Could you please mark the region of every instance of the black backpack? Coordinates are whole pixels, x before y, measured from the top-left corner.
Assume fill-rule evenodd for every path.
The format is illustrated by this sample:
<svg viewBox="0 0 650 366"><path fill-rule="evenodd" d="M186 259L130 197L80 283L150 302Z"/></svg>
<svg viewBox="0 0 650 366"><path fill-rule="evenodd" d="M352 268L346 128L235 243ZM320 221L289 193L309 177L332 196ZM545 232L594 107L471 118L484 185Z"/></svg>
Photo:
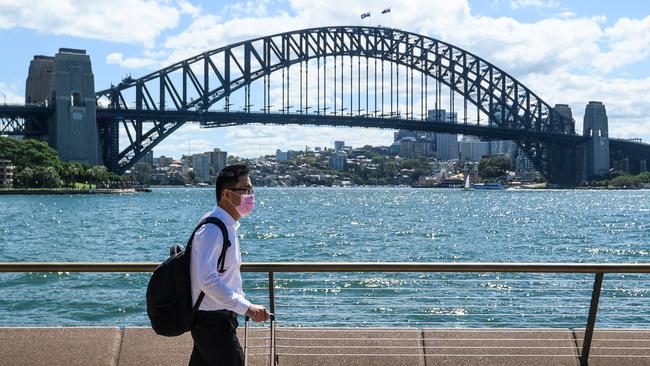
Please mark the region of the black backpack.
<svg viewBox="0 0 650 366"><path fill-rule="evenodd" d="M188 241L185 249L177 245L170 247L170 257L155 269L149 281L146 294L147 312L152 327L156 334L164 336L178 336L190 330L195 315L205 295L202 291L197 300L196 304L192 304L190 269L190 261L192 241L196 232L203 224L216 224L221 230L224 241L217 265L220 273L225 272L224 267L225 257L227 248L231 246L226 226L220 219L213 217L207 217L199 222Z"/></svg>

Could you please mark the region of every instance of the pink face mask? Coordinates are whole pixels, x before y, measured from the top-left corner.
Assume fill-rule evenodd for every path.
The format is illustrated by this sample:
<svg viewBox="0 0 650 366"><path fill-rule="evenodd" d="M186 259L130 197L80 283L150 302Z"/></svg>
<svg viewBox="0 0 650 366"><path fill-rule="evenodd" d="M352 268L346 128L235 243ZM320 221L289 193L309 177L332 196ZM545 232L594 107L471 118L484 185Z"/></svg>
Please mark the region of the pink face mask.
<svg viewBox="0 0 650 366"><path fill-rule="evenodd" d="M236 209L241 216L246 216L250 214L253 210L255 202L254 198L254 194L249 194L251 195L242 195L240 205L236 206Z"/></svg>

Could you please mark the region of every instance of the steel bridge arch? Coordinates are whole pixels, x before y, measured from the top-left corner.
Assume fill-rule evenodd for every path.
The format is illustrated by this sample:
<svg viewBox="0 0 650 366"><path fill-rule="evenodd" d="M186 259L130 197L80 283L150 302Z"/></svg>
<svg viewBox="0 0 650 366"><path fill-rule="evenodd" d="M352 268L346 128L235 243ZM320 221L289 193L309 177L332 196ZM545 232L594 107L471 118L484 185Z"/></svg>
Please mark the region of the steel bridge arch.
<svg viewBox="0 0 650 366"><path fill-rule="evenodd" d="M566 119L533 92L510 75L482 58L451 44L426 36L391 28L352 26L339 26L306 29L281 33L232 44L203 53L137 79L127 78L118 85L96 93L98 104L104 99L108 101L109 109L118 110L131 143L116 158L120 162L117 170L123 172L148 151L188 120L166 121L153 121L153 128L143 132L141 111L195 111L200 122L200 111L207 111L211 106L257 80L282 69L318 58L353 56L379 59L401 65L437 80L459 94L489 117L487 123L496 127L545 133L575 135L574 122ZM563 157L550 156L548 145L556 142L550 139L522 139L517 142L547 179L557 180L555 176L572 167L556 165ZM128 106L124 93L135 91L135 106ZM127 121L131 122L134 135L130 135ZM197 76L196 68L203 71L201 77Z"/></svg>

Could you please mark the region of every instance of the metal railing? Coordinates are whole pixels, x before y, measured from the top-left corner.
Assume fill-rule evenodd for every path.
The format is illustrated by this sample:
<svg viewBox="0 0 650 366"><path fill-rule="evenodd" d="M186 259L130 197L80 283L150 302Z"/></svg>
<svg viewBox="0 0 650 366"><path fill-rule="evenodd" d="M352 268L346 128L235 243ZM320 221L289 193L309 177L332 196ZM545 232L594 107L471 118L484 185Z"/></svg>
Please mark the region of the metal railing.
<svg viewBox="0 0 650 366"><path fill-rule="evenodd" d="M436 316L442 321L408 321L408 325L448 325L455 322L444 317L460 315L464 318L479 317L477 321L468 321L461 324L479 327L500 316L510 319L517 315L513 310L522 309L530 312L521 318L546 320L550 315L557 319L577 319L582 309L587 311L581 350L579 354L581 365L588 364L597 316L602 294L617 301L631 300L620 305L608 305L613 310L628 309L630 305L649 308L646 304L640 304L641 300L650 298L650 286L646 288L634 284L650 282L637 276L650 274L650 264L570 263L315 263L288 262L269 263L242 263L241 272L265 276L252 279L253 287L247 288L253 298L267 298L270 312L277 314L299 308L324 308L354 306L358 312L371 311L382 316L399 314L404 320L408 317ZM20 263L0 263L0 272L152 272L160 263L146 262L114 263L74 263L24 262ZM422 313L413 311L412 301L438 302L443 300L454 300L453 304L437 305ZM475 313L453 314L441 310L461 306L469 300L475 300L476 304L463 307L481 309ZM330 273L328 278L303 278L308 273ZM561 275L578 275L583 277L546 279L546 274ZM358 276L381 272L385 278L364 279ZM614 312L608 316L614 319L629 317L626 313ZM606 273L615 287L602 288ZM549 324L547 320L518 323L526 325ZM345 323L345 319L341 321L317 323L321 325ZM549 313L545 310L556 311L567 308L568 313ZM393 281L390 286L380 286L382 280ZM404 276L399 278L388 278L390 273ZM573 304L582 296L585 304ZM490 313L485 310L502 309L500 313ZM531 278L515 277L520 274L535 276ZM309 315L288 312L287 316ZM417 274L418 278L408 278L406 274ZM526 303L525 299L535 299L536 303ZM455 291L465 292L464 296L447 296L458 295ZM347 273L349 277L341 277L341 273ZM592 281L584 275L593 275ZM380 300L379 305L371 302L375 300ZM507 346L502 348L527 348ZM335 299L344 303L332 303ZM457 277L448 277L451 272ZM545 300L541 306L538 300ZM555 324L576 324L555 322ZM286 278L278 278L280 273Z"/></svg>

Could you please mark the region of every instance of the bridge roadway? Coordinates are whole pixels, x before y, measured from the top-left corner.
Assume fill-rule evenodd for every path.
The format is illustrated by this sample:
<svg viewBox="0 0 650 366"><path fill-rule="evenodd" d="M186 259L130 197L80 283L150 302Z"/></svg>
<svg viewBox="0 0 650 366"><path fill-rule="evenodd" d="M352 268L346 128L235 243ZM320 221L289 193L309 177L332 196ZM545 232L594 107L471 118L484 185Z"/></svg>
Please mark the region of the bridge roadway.
<svg viewBox="0 0 650 366"><path fill-rule="evenodd" d="M487 329L483 328L431 329L405 328L300 328L276 327L276 358L278 366L302 366L325 365L372 366L475 365L481 366L498 365L580 365L579 354L583 336L582 329L549 328ZM187 365L192 348L192 341L189 333L173 338L158 336L148 327L64 327L0 328L0 363L7 366L56 365L66 366L97 365L141 366L146 365ZM595 329L589 362L591 366L650 365L650 329ZM253 326L249 331L249 361L251 366L269 365L269 332L267 326ZM237 332L242 346L246 342L242 325Z"/></svg>
<svg viewBox="0 0 650 366"><path fill-rule="evenodd" d="M470 135L503 140L515 140L529 138L570 141L580 143L589 139L579 135L569 135L561 133L550 133L475 124L451 123L366 116L302 114L296 113L285 114L279 113L202 111L185 111L127 110L103 108L97 108L97 120L110 120L114 118L132 120L171 122L199 122L203 127L210 128L250 124L301 125L355 127L394 129L405 129L446 133Z"/></svg>
<svg viewBox="0 0 650 366"><path fill-rule="evenodd" d="M448 123L390 118L380 118L368 116L339 116L308 114L295 114L203 111L154 111L118 110L99 107L97 111L97 118L99 122L110 120L114 117L130 119L151 120L182 123L187 122L196 122L207 128L221 127L256 123L282 125L298 124L320 126L369 127L378 128L407 129L478 136L491 139L512 140L527 138L552 139L578 143L585 142L589 138L579 135L569 135L557 133L545 133L474 124ZM17 118L34 118L42 123L54 113L54 109L40 104L26 104L22 105L6 104L0 106L0 134L30 134L29 131L24 131L25 125L16 121ZM650 144L623 139L610 138L610 149L621 152L628 156L635 156L642 160L650 160Z"/></svg>

